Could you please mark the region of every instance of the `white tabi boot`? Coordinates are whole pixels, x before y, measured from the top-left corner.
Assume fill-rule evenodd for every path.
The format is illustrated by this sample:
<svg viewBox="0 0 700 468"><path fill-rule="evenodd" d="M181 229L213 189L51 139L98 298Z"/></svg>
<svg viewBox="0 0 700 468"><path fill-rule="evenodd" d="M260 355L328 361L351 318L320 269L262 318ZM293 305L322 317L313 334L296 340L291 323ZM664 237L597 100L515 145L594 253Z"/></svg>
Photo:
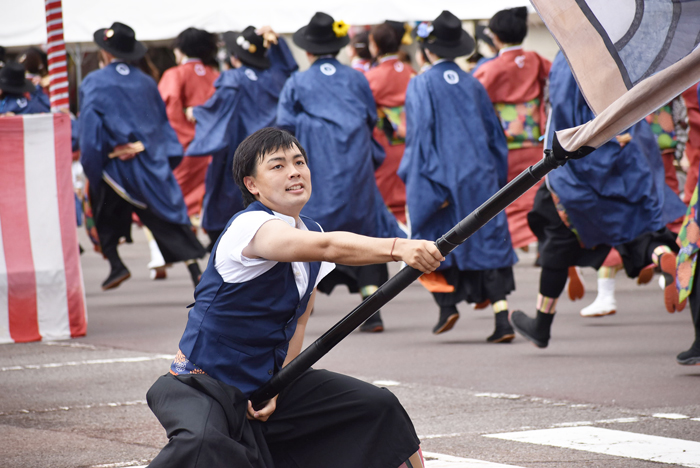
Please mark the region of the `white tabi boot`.
<svg viewBox="0 0 700 468"><path fill-rule="evenodd" d="M598 291L597 296L594 302L580 311L580 315L583 317L597 317L614 314L616 313L615 286L615 278L598 278Z"/></svg>
<svg viewBox="0 0 700 468"><path fill-rule="evenodd" d="M149 245L151 256L151 260L148 265L150 272L150 278L153 280L165 279L167 277L166 268L166 264L164 259L155 239L149 239Z"/></svg>

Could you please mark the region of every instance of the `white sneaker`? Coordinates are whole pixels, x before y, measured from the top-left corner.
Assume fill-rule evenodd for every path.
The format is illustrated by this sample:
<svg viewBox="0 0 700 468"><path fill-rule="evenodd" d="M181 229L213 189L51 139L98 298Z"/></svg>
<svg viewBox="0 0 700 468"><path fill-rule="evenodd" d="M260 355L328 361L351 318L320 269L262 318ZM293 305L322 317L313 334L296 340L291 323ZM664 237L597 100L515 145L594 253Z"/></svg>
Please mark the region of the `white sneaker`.
<svg viewBox="0 0 700 468"><path fill-rule="evenodd" d="M580 315L583 317L596 317L615 314L616 313L615 286L615 278L598 278L598 294L594 302L580 311Z"/></svg>

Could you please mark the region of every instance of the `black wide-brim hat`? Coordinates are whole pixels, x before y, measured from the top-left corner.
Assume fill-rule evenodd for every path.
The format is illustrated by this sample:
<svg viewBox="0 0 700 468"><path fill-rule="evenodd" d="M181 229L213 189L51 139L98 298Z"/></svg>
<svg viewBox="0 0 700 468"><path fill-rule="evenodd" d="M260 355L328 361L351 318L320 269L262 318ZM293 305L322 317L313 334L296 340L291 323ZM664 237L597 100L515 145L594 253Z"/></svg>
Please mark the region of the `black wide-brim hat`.
<svg viewBox="0 0 700 468"><path fill-rule="evenodd" d="M475 36L477 40L479 40L492 47L496 47L495 46L492 39L485 31L490 28L486 26L478 24L475 28Z"/></svg>
<svg viewBox="0 0 700 468"><path fill-rule="evenodd" d="M474 39L462 28L462 22L455 15L448 11L443 11L432 23L433 29L431 34L428 38L424 40L425 47L431 52L442 58L454 58L469 55L474 51L475 45Z"/></svg>
<svg viewBox="0 0 700 468"><path fill-rule="evenodd" d="M248 26L243 32L234 31L230 31L223 34L223 38L230 54L238 58L247 65L260 69L266 69L270 67L270 61L266 54L267 50L264 46L264 38L256 33L254 26ZM244 38L239 41L239 37ZM247 45L247 48L243 47Z"/></svg>
<svg viewBox="0 0 700 468"><path fill-rule="evenodd" d="M136 40L134 30L130 27L122 23L116 22L109 28L105 28L95 31L94 36L95 43L100 47L117 58L129 61L133 61L141 59L147 52L146 46Z"/></svg>
<svg viewBox="0 0 700 468"><path fill-rule="evenodd" d="M329 15L318 11L312 18L308 25L303 27L294 33L293 37L293 41L296 45L310 53L316 55L335 53L350 43L350 39L346 32L344 35L338 36L334 29L334 19Z"/></svg>
<svg viewBox="0 0 700 468"><path fill-rule="evenodd" d="M15 62L10 62L0 69L0 90L6 93L20 95L26 93L31 93L35 91L36 87L31 81L25 78L25 69L23 65Z"/></svg>

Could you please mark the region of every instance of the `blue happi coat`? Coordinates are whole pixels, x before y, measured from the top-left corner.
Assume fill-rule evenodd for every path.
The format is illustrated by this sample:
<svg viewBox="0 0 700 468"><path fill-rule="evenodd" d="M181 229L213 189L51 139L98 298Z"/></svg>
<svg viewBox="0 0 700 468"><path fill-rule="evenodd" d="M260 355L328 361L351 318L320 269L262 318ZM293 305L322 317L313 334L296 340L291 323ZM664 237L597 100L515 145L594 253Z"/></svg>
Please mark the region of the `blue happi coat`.
<svg viewBox="0 0 700 468"><path fill-rule="evenodd" d="M248 136L258 130L275 124L279 95L286 80L298 67L285 41L279 37L279 43L270 47L268 54L271 65L268 69L262 70L246 66L226 71L220 75L214 84L216 90L214 95L203 105L194 108L194 115L197 121L194 140L189 144L187 152L187 156L212 155L212 161L206 173L202 225L205 230L223 230L229 220L234 214L243 209L243 203L240 190L234 181L232 173L233 156L238 145Z"/></svg>
<svg viewBox="0 0 700 468"><path fill-rule="evenodd" d="M76 118L71 120L71 145L73 153L80 150L80 125L79 120L80 119Z"/></svg>
<svg viewBox="0 0 700 468"><path fill-rule="evenodd" d="M568 162L564 167L556 169L547 176L548 185L561 201L571 224L575 228L582 243L589 248L602 244L617 245L630 241L644 233L658 230L685 213L685 206L666 184L662 159L655 137L647 121L641 121L624 132L631 134L632 140L623 147L614 139L584 158ZM550 72L550 98L552 109L550 130L554 131L582 125L595 117L580 91L563 55L558 53Z"/></svg>
<svg viewBox="0 0 700 468"><path fill-rule="evenodd" d="M17 115L42 113L46 113L50 112L50 105L49 98L39 86L35 91L29 94L29 99L25 95L9 94L3 94L0 98L0 114L11 112Z"/></svg>
<svg viewBox="0 0 700 468"><path fill-rule="evenodd" d="M401 235L395 220L386 208L376 185L374 170L384 161L384 151L372 137L372 132L377 120L376 107L369 85L362 73L338 62L335 58L325 57L316 60L307 71L295 74L287 81L280 97L277 119L277 125L292 132L307 152L312 183L312 196L301 213L316 220L328 231L342 230L370 236L391 237Z"/></svg>
<svg viewBox="0 0 700 468"><path fill-rule="evenodd" d="M162 219L177 224L190 224L182 193L171 170L169 158L182 158L183 150L167 118L165 107L154 80L136 67L122 62L114 62L101 69L89 74L82 83L80 90L80 136L81 164L90 183L94 188L104 181L122 196L135 206L149 209ZM131 160L123 161L108 156L116 146L137 141L141 141L146 149Z"/></svg>
<svg viewBox="0 0 700 468"><path fill-rule="evenodd" d="M406 149L398 173L406 184L408 213L412 237L434 240L440 237L500 189L507 181L507 143L499 120L484 88L473 76L463 71L453 61L443 61L411 80L407 92L405 109L407 122ZM439 269L456 266L460 270L482 270L509 267L518 261L512 247L506 216L503 211L451 253Z"/></svg>

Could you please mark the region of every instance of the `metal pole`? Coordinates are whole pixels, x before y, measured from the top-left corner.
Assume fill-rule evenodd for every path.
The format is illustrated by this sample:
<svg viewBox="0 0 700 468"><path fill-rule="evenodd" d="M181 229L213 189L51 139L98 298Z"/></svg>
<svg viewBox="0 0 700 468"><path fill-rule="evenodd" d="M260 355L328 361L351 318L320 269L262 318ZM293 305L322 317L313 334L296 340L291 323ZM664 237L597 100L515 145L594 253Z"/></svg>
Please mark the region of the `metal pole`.
<svg viewBox="0 0 700 468"><path fill-rule="evenodd" d="M268 401L313 365L361 324L423 274L410 267L406 267L384 284L373 294L325 333L276 374L265 384L251 395L250 399L255 409L260 409ZM565 156L556 157L551 150L547 150L543 159L524 171L456 225L448 232L435 242L441 253L445 256L461 244L514 201L535 185L548 173L567 162Z"/></svg>

